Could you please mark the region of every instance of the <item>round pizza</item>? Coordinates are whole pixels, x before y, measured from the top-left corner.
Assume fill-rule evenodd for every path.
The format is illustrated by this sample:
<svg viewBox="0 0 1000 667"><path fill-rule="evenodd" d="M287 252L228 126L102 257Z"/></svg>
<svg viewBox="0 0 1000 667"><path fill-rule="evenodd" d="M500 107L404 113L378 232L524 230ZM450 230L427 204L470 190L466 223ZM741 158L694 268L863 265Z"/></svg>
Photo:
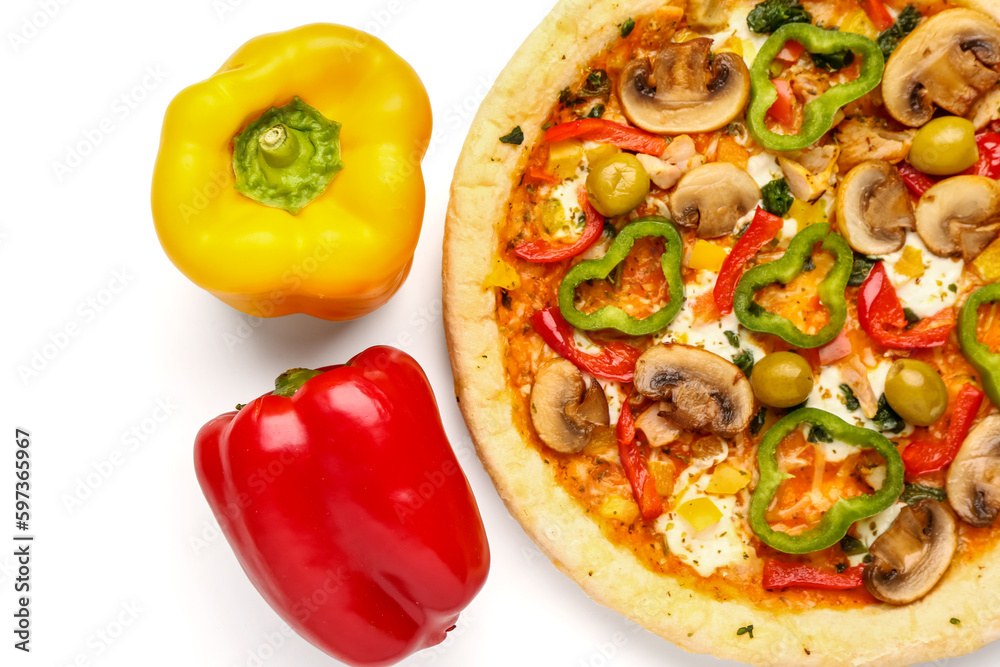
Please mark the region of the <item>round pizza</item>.
<svg viewBox="0 0 1000 667"><path fill-rule="evenodd" d="M1000 636L1000 145L1000 2L987 0L561 0L502 72L476 117L454 174L444 248L445 323L459 404L485 467L508 509L550 559L595 599L685 649L759 665L901 665L969 653Z"/></svg>

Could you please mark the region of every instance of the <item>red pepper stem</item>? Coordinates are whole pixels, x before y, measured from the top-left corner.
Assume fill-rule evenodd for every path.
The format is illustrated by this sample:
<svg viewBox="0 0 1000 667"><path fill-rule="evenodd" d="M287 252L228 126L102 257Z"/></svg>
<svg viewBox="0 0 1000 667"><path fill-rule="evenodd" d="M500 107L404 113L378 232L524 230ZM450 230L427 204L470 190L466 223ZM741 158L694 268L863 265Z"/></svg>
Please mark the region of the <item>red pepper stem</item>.
<svg viewBox="0 0 1000 667"><path fill-rule="evenodd" d="M323 373L324 371L301 368L296 368L287 370L276 378L275 383L275 390L272 395L286 397L291 397L310 379Z"/></svg>

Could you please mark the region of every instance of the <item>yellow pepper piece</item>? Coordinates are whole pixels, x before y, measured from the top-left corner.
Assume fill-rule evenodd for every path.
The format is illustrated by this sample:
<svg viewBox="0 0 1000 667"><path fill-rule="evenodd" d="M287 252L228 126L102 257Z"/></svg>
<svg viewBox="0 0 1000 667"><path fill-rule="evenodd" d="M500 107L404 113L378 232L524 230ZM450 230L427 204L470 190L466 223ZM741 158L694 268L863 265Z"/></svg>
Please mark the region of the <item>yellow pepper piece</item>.
<svg viewBox="0 0 1000 667"><path fill-rule="evenodd" d="M972 263L975 268L982 278L984 280L991 283L1000 280L1000 238L992 242L989 246L974 259Z"/></svg>
<svg viewBox="0 0 1000 667"><path fill-rule="evenodd" d="M862 35L872 40L876 40L879 36L879 31L865 12L859 8L846 14L840 26L840 32L847 32Z"/></svg>
<svg viewBox="0 0 1000 667"><path fill-rule="evenodd" d="M657 492L661 496L669 497L673 493L675 467L671 461L651 460L649 464L650 473L654 480Z"/></svg>
<svg viewBox="0 0 1000 667"><path fill-rule="evenodd" d="M494 258L494 265L491 271L484 280L484 287L488 288L495 287L499 287L506 290L510 290L518 288L521 283L519 275L515 269L503 260L498 257Z"/></svg>
<svg viewBox="0 0 1000 667"><path fill-rule="evenodd" d="M706 497L699 497L684 503L677 509L677 513L689 523L690 523L695 530L699 532L715 524L723 517L722 513L714 503L713 501Z"/></svg>
<svg viewBox="0 0 1000 667"><path fill-rule="evenodd" d="M751 479L749 473L738 469L728 464L719 464L715 469L706 487L706 492L709 493L723 495L732 495L737 493L748 485Z"/></svg>
<svg viewBox="0 0 1000 667"><path fill-rule="evenodd" d="M895 272L911 279L919 278L924 274L925 270L922 253L920 249L905 245L900 258L893 267Z"/></svg>
<svg viewBox="0 0 1000 667"><path fill-rule="evenodd" d="M703 239L698 239L693 246L686 264L688 268L719 272L728 254L724 248Z"/></svg>
<svg viewBox="0 0 1000 667"><path fill-rule="evenodd" d="M431 139L431 109L427 93L413 69L377 38L345 26L316 24L254 38L236 51L215 75L178 93L166 111L152 185L152 210L158 236L170 260L195 283L238 310L255 316L269 317L301 312L332 320L356 319L385 303L403 283L410 268L423 217L425 193L420 163ZM234 141L250 122L297 97L340 126L340 156L344 165L327 187L296 214L255 201L234 189Z"/></svg>
<svg viewBox="0 0 1000 667"><path fill-rule="evenodd" d="M808 226L828 222L825 200L820 199L811 204L795 198L785 217L795 219L798 224L799 231Z"/></svg>
<svg viewBox="0 0 1000 667"><path fill-rule="evenodd" d="M617 519L629 525L639 517L639 507L633 499L629 498L627 499L617 495L609 495L604 499L599 508L598 511L601 516L608 519Z"/></svg>
<svg viewBox="0 0 1000 667"><path fill-rule="evenodd" d="M552 143L549 148L549 154L547 166L547 171L561 180L575 176L583 160L584 154L583 145L581 141L573 139Z"/></svg>

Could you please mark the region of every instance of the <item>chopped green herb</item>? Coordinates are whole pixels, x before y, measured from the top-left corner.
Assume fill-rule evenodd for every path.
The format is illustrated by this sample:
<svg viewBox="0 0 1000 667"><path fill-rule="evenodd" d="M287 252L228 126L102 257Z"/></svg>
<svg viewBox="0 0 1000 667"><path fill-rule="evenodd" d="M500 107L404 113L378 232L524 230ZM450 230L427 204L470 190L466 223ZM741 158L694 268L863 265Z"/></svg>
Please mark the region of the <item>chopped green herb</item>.
<svg viewBox="0 0 1000 667"><path fill-rule="evenodd" d="M802 272L810 272L816 268L816 264L811 255L807 256L803 263Z"/></svg>
<svg viewBox="0 0 1000 667"><path fill-rule="evenodd" d="M871 563L873 560L873 556L869 553L864 556L862 562L866 564Z"/></svg>
<svg viewBox="0 0 1000 667"><path fill-rule="evenodd" d="M854 53L849 50L843 50L828 54L809 53L815 67L832 72L837 71L852 64L854 60Z"/></svg>
<svg viewBox="0 0 1000 667"><path fill-rule="evenodd" d="M748 349L744 349L732 357L733 362L744 374L748 379L751 375L754 364L754 355L752 351Z"/></svg>
<svg viewBox="0 0 1000 667"><path fill-rule="evenodd" d="M786 215L794 200L793 196L790 193L787 181L783 178L779 178L771 181L761 188L762 201L762 205L765 210L780 217Z"/></svg>
<svg viewBox="0 0 1000 667"><path fill-rule="evenodd" d="M747 626L739 628L737 631L737 636L741 636L747 633L752 640L753 637L753 631L754 627L752 624Z"/></svg>
<svg viewBox="0 0 1000 667"><path fill-rule="evenodd" d="M836 564L835 568L837 573L839 574L844 572L847 568L847 564L843 563L844 562L840 562Z"/></svg>
<svg viewBox="0 0 1000 667"><path fill-rule="evenodd" d="M914 324L920 321L921 318L911 309L907 307L904 307L903 312L904 312L904 316L908 324Z"/></svg>
<svg viewBox="0 0 1000 667"><path fill-rule="evenodd" d="M603 230L603 234L610 239L614 239L617 233L617 232L614 226L609 220L605 219Z"/></svg>
<svg viewBox="0 0 1000 667"><path fill-rule="evenodd" d="M859 402L850 386L846 384L841 384L839 388L845 399L845 407L850 411L857 410L860 406Z"/></svg>
<svg viewBox="0 0 1000 667"><path fill-rule="evenodd" d="M841 549L845 555L852 556L864 554L868 551L863 542L852 536L846 535L840 542Z"/></svg>
<svg viewBox="0 0 1000 667"><path fill-rule="evenodd" d="M955 618L951 618L950 621L951 624L956 625L960 625L961 623L960 619Z"/></svg>
<svg viewBox="0 0 1000 667"><path fill-rule="evenodd" d="M867 277L873 267L879 260L876 258L871 258L864 255L855 253L854 258L854 262L850 276L847 285L855 287L860 286Z"/></svg>
<svg viewBox="0 0 1000 667"><path fill-rule="evenodd" d="M565 88L560 91L558 102L564 106L569 107L576 106L585 102L586 102L586 99L581 97L575 96L569 88Z"/></svg>
<svg viewBox="0 0 1000 667"><path fill-rule="evenodd" d="M631 33L635 26L635 21L631 18L629 18L622 24L620 33L622 38L628 37Z"/></svg>
<svg viewBox="0 0 1000 667"><path fill-rule="evenodd" d="M810 13L806 11L802 5L792 0L764 0L753 8L747 16L747 24L750 30L759 33L770 33L786 23L811 23L812 17Z"/></svg>
<svg viewBox="0 0 1000 667"><path fill-rule="evenodd" d="M807 441L813 443L823 442L828 443L833 442L832 436L824 429L818 425L812 425L807 436Z"/></svg>
<svg viewBox="0 0 1000 667"><path fill-rule="evenodd" d="M909 505L913 505L920 500L928 498L943 502L947 499L947 495L943 488L925 486L920 484L906 483L903 491L899 499Z"/></svg>
<svg viewBox="0 0 1000 667"><path fill-rule="evenodd" d="M579 92L580 96L591 97L603 96L611 93L611 81L605 70L598 69L591 72L587 77Z"/></svg>
<svg viewBox="0 0 1000 667"><path fill-rule="evenodd" d="M957 293L957 285L953 283L947 286L948 290L954 293Z"/></svg>
<svg viewBox="0 0 1000 667"><path fill-rule="evenodd" d="M602 117L604 113L606 108L604 104L596 104L588 113L586 116L588 118L598 118Z"/></svg>
<svg viewBox="0 0 1000 667"><path fill-rule="evenodd" d="M912 5L909 5L900 12L893 26L882 32L877 39L877 43L881 50L885 59L888 60L890 55L898 45L901 40L917 26L922 17L921 13Z"/></svg>
<svg viewBox="0 0 1000 667"><path fill-rule="evenodd" d="M520 126L516 126L510 133L501 137L500 141L507 144L520 145L524 140L524 135Z"/></svg>
<svg viewBox="0 0 1000 667"><path fill-rule="evenodd" d="M761 407L760 409L751 420L749 427L751 435L756 435L759 433L765 422L766 416L766 407Z"/></svg>
<svg viewBox="0 0 1000 667"><path fill-rule="evenodd" d="M905 427L905 423L900 417L889 405L883 392L878 402L877 411L873 419L879 431L895 433L901 432Z"/></svg>
<svg viewBox="0 0 1000 667"><path fill-rule="evenodd" d="M245 404L238 404L234 407L238 411L245 407L247 405Z"/></svg>
<svg viewBox="0 0 1000 667"><path fill-rule="evenodd" d="M740 341L739 337L737 333L732 331L723 331L724 334L728 341L733 347L738 348L740 347Z"/></svg>

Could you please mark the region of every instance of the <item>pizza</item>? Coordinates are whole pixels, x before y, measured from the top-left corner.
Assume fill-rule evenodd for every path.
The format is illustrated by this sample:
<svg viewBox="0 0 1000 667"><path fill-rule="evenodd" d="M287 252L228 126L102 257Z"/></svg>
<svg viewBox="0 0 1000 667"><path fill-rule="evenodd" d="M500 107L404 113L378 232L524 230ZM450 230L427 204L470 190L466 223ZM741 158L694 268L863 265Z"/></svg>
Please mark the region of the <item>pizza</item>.
<svg viewBox="0 0 1000 667"><path fill-rule="evenodd" d="M553 563L595 599L683 648L756 665L902 665L966 654L1000 637L1000 257L1000 6L992 0L763 0L561 0L519 49L481 106L456 167L446 225L443 272L446 332L459 405L483 463L510 512Z"/></svg>

